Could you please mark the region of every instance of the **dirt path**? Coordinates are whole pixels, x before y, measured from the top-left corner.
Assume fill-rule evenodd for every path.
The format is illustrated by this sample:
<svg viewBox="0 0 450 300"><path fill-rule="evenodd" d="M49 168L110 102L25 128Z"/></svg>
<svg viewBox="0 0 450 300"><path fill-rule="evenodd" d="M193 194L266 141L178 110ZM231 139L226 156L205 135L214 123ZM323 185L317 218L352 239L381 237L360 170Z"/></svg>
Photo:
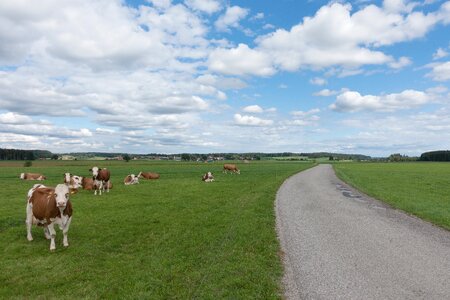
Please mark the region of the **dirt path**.
<svg viewBox="0 0 450 300"><path fill-rule="evenodd" d="M378 201L358 192L338 179L335 175L331 165L321 165L297 174L285 181L278 192L276 201L277 229L284 253L285 275L283 280L286 299L450 299L450 232L436 227L419 219L388 207Z"/></svg>

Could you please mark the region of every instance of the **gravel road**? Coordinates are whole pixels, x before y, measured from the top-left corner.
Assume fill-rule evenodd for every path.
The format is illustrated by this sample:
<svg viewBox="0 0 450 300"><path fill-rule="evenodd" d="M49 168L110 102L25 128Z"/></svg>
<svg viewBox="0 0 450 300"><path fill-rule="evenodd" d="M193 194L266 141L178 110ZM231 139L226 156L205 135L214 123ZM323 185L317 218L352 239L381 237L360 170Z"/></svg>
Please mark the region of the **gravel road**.
<svg viewBox="0 0 450 300"><path fill-rule="evenodd" d="M284 182L277 194L276 205L277 229L282 248L285 271L283 281L286 299L450 299L450 232L439 228L421 220L389 207L380 202L357 191L341 181L335 175L331 165L319 165L291 177Z"/></svg>

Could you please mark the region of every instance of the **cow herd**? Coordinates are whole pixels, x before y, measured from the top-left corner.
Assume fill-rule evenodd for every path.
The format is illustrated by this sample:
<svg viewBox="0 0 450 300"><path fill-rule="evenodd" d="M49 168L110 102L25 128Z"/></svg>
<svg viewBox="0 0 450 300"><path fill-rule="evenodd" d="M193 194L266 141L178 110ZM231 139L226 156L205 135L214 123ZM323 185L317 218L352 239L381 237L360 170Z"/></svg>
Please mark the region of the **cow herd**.
<svg viewBox="0 0 450 300"><path fill-rule="evenodd" d="M56 223L63 232L63 244L65 248L69 246L67 235L72 218L73 209L70 200L70 195L78 192L79 188L90 190L94 190L94 195L101 194L109 191L112 187L110 170L103 168L94 167L89 170L92 174L92 178L75 175L68 172L64 174L63 183L59 184L55 187L48 187L42 184L35 184L28 192L27 196L26 217L27 239L32 242L31 228L33 224L44 228L45 237L50 240L50 251L56 250L55 241L56 232L54 226ZM146 172L139 172L139 175L131 174L127 175L124 180L124 185L129 185L138 184L140 178L152 180L161 178L158 173ZM21 173L19 177L24 180L45 180L46 176L36 173ZM224 174L228 172L240 174L240 170L233 164L224 164L223 170ZM212 172L207 172L202 177L202 181L207 182L214 182L214 177Z"/></svg>

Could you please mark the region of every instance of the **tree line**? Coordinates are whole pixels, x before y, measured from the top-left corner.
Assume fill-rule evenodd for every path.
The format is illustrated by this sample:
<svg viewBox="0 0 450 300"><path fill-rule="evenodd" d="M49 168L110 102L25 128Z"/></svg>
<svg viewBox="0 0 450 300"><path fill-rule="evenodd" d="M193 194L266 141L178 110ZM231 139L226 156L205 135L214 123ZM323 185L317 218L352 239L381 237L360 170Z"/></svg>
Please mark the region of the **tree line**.
<svg viewBox="0 0 450 300"><path fill-rule="evenodd" d="M30 150L10 149L6 149L0 148L0 160L32 160L44 158L52 158L53 154L49 151L43 150Z"/></svg>

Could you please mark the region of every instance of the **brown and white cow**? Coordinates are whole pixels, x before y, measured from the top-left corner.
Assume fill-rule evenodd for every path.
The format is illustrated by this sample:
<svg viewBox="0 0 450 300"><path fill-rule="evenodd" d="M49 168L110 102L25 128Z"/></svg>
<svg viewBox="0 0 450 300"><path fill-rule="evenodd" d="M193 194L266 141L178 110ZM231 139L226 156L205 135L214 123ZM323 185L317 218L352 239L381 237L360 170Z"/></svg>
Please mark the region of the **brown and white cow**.
<svg viewBox="0 0 450 300"><path fill-rule="evenodd" d="M46 176L43 175L38 173L21 173L20 175L20 179L25 180L46 180Z"/></svg>
<svg viewBox="0 0 450 300"><path fill-rule="evenodd" d="M160 174L151 172L141 172L138 174L138 178L151 179L158 179L160 178Z"/></svg>
<svg viewBox="0 0 450 300"><path fill-rule="evenodd" d="M93 178L95 190L94 195L97 195L97 191L99 191L99 195L101 195L105 190L109 193L110 185L110 172L109 170L105 168L100 169L96 166L89 170L90 172L91 170Z"/></svg>
<svg viewBox="0 0 450 300"><path fill-rule="evenodd" d="M70 187L68 188L73 188L77 189L81 187L82 185L82 177L80 176L74 175L70 173L65 173L64 176L64 183Z"/></svg>
<svg viewBox="0 0 450 300"><path fill-rule="evenodd" d="M94 180L91 178L85 177L81 177L81 185L83 189L88 190L94 190Z"/></svg>
<svg viewBox="0 0 450 300"><path fill-rule="evenodd" d="M231 171L229 172L240 174L240 171L235 164L224 164L223 168L223 172L226 173L228 172L226 171Z"/></svg>
<svg viewBox="0 0 450 300"><path fill-rule="evenodd" d="M46 238L51 240L50 245L50 250L53 251L56 249L55 242L56 231L53 225L58 224L63 233L63 244L65 248L69 245L67 235L72 218L73 209L69 197L70 194L76 192L76 189L71 189L65 184L59 184L54 188L38 184L36 184L29 190L27 202L26 213L27 239L32 242L33 238L31 232L31 228L33 224L44 227L44 233Z"/></svg>
<svg viewBox="0 0 450 300"><path fill-rule="evenodd" d="M214 177L212 173L210 172L205 173L202 177L202 181L209 182L210 182L214 181Z"/></svg>
<svg viewBox="0 0 450 300"><path fill-rule="evenodd" d="M127 185L139 184L139 178L134 174L129 174L131 175L127 175L124 180L124 184Z"/></svg>

